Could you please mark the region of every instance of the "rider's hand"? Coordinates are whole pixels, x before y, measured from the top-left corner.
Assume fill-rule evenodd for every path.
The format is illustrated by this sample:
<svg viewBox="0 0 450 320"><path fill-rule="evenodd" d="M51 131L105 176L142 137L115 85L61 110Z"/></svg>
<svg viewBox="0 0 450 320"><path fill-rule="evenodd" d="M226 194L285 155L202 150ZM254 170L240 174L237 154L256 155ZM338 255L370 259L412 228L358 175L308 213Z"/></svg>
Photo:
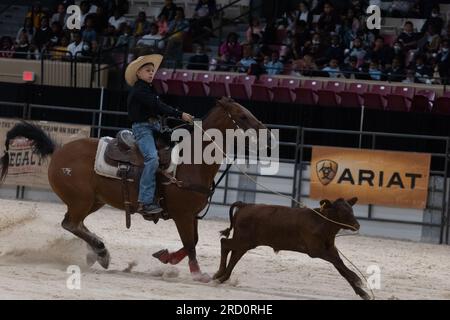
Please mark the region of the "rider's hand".
<svg viewBox="0 0 450 320"><path fill-rule="evenodd" d="M189 123L192 123L194 118L193 116L187 113L183 112L182 115L182 120Z"/></svg>

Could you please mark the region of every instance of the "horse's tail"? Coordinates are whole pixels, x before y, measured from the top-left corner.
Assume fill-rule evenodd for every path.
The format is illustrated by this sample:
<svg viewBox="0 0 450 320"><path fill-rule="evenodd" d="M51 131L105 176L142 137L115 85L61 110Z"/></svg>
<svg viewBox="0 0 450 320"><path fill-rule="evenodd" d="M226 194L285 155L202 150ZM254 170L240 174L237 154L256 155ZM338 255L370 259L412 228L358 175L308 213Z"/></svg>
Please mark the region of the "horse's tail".
<svg viewBox="0 0 450 320"><path fill-rule="evenodd" d="M230 227L224 230L220 231L220 234L225 237L228 238L232 229L233 229L234 221L233 217L234 209L235 207L240 208L246 205L246 203L240 201L236 201L238 202L233 203L230 208L229 211Z"/></svg>
<svg viewBox="0 0 450 320"><path fill-rule="evenodd" d="M55 149L55 143L42 129L37 126L27 122L23 121L15 125L11 130L10 129L7 133L5 144L5 153L1 160L1 165L0 182L2 182L6 176L8 171L9 163L9 147L10 141L18 137L23 137L28 139L32 141L32 145L36 154L43 158L47 157L53 153Z"/></svg>

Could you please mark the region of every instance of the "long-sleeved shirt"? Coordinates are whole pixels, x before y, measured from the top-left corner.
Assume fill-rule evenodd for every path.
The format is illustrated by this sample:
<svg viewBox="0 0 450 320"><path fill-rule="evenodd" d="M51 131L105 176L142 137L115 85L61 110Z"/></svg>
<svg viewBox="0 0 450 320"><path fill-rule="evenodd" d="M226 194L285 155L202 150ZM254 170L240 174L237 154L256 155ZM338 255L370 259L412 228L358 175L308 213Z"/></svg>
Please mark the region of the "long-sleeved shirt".
<svg viewBox="0 0 450 320"><path fill-rule="evenodd" d="M181 118L182 112L162 102L153 87L144 81L142 80L138 80L131 89L128 96L127 102L128 114L129 118L132 123L147 122L149 118L155 117L158 115L165 115L177 117Z"/></svg>

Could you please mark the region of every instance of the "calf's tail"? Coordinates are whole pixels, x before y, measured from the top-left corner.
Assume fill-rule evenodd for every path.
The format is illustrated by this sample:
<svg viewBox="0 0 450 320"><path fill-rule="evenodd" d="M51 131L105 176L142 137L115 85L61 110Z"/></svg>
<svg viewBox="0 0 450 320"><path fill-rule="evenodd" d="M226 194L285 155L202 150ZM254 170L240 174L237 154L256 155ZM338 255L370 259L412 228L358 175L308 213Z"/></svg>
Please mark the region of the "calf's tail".
<svg viewBox="0 0 450 320"><path fill-rule="evenodd" d="M233 203L230 208L229 211L230 227L224 230L220 231L220 235L224 236L227 238L229 237L230 233L233 228L234 223L233 218L234 208L238 208L238 209L246 205L244 202L239 201L234 203Z"/></svg>

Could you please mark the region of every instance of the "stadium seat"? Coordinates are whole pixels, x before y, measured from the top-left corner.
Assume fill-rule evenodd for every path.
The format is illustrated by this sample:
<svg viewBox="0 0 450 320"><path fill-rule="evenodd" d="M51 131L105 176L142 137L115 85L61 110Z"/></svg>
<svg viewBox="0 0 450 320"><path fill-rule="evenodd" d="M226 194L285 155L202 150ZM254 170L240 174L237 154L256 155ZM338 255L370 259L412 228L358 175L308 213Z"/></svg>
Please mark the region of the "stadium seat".
<svg viewBox="0 0 450 320"><path fill-rule="evenodd" d="M366 92L368 91L368 85L366 84L355 83L351 83L347 90L340 92L339 94L341 98L341 106L346 107L351 107L358 108L362 106L363 102L362 95Z"/></svg>
<svg viewBox="0 0 450 320"><path fill-rule="evenodd" d="M373 85L370 90L370 92L367 92L363 93L363 103L364 107L374 109L384 110L386 106L386 95L391 93L392 91L392 87L383 85Z"/></svg>
<svg viewBox="0 0 450 320"><path fill-rule="evenodd" d="M271 88L275 87L279 85L279 79L271 76L266 75L262 75L259 81L257 82L260 84L262 84L269 88Z"/></svg>
<svg viewBox="0 0 450 320"><path fill-rule="evenodd" d="M446 115L450 115L450 92L446 92L443 96L439 97L436 99L433 107L432 112L435 113Z"/></svg>
<svg viewBox="0 0 450 320"><path fill-rule="evenodd" d="M293 103L295 100L294 90L299 87L301 82L300 79L287 79L285 78L280 80L279 86L272 88L273 96L273 100L277 102L284 103Z"/></svg>
<svg viewBox="0 0 450 320"><path fill-rule="evenodd" d="M194 76L194 80L189 81L187 82L188 90L190 96L208 96L209 92L209 81L214 79L214 75L210 73L199 72L201 73L196 73Z"/></svg>
<svg viewBox="0 0 450 320"><path fill-rule="evenodd" d="M221 74L217 74L219 75L215 75L214 80L209 83L209 89L210 87L209 96L214 97L224 97L224 96L228 97L230 96L229 85L230 83L234 82L234 77L231 75Z"/></svg>
<svg viewBox="0 0 450 320"><path fill-rule="evenodd" d="M334 81L330 81L325 84L325 89L320 89L317 91L318 97L318 105L323 106L337 107L340 106L340 98L338 95L345 87L345 83L341 82Z"/></svg>
<svg viewBox="0 0 450 320"><path fill-rule="evenodd" d="M229 84L230 93L230 97L242 100L247 100L250 98L251 94L251 87L255 82L256 80L256 76L243 75L238 77L237 77L234 82Z"/></svg>
<svg viewBox="0 0 450 320"><path fill-rule="evenodd" d="M167 89L168 89L166 81L172 78L173 72L172 70L166 69L159 69L156 74L154 78L152 83L154 87L158 94L163 94L167 93Z"/></svg>
<svg viewBox="0 0 450 320"><path fill-rule="evenodd" d="M303 84L303 86L294 89L295 95L295 102L300 104L309 105L316 105L318 101L317 92L317 90L321 89L323 85L323 82L314 80L305 80Z"/></svg>
<svg viewBox="0 0 450 320"><path fill-rule="evenodd" d="M345 88L345 84L344 82L334 81L328 81L325 86L325 90L333 91L333 92L337 93L343 91Z"/></svg>
<svg viewBox="0 0 450 320"><path fill-rule="evenodd" d="M412 101L411 111L416 112L430 112L432 109L435 98L435 91L431 90L422 90L417 92Z"/></svg>
<svg viewBox="0 0 450 320"><path fill-rule="evenodd" d="M415 89L411 87L398 86L394 88L393 93L387 95L387 100L386 109L394 111L405 111L407 112L411 110L412 99L414 96Z"/></svg>
<svg viewBox="0 0 450 320"><path fill-rule="evenodd" d="M273 93L272 93L270 88L263 84L253 84L251 87L251 100L257 101L268 102L272 101L273 99Z"/></svg>
<svg viewBox="0 0 450 320"><path fill-rule="evenodd" d="M186 83L191 80L193 79L193 75L191 72L187 71L176 71L171 79L166 80L168 87L167 94L172 95L183 96L187 95L188 91L188 89Z"/></svg>

